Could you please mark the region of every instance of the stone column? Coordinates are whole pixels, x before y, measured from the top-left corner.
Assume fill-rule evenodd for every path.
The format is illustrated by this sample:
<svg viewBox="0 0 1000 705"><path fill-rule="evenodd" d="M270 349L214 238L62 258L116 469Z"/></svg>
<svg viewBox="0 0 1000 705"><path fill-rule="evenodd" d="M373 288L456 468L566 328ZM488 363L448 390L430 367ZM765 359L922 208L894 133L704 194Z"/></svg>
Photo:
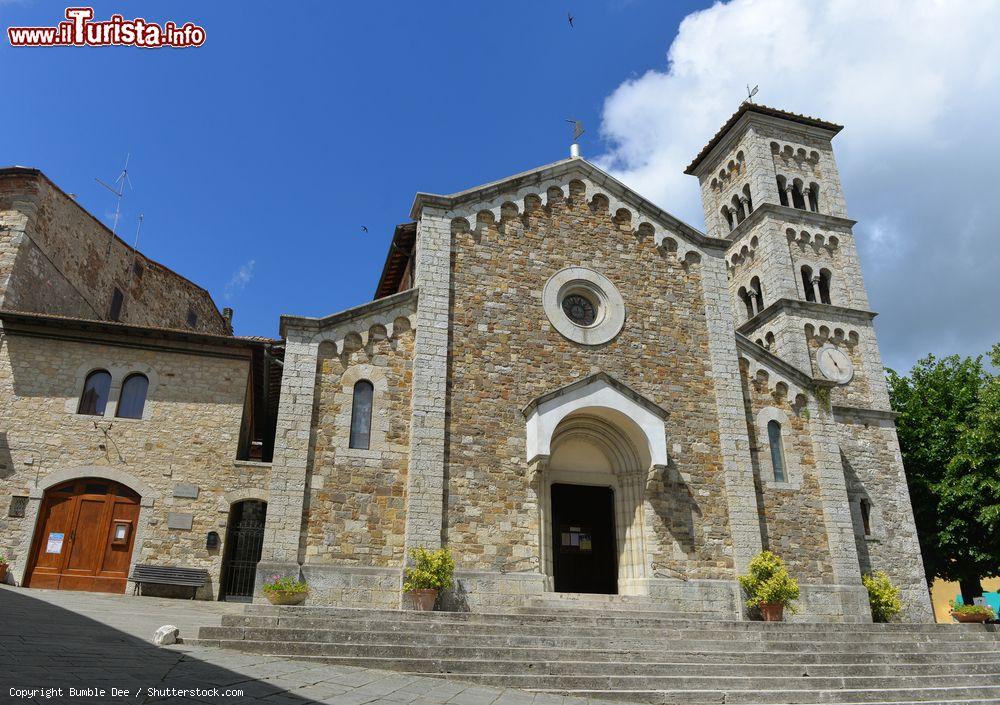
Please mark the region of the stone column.
<svg viewBox="0 0 1000 705"><path fill-rule="evenodd" d="M735 574L745 572L752 557L761 551L762 544L740 372L736 347L732 311L727 299L728 287L724 253L711 251L704 254L701 261L701 275L708 333L711 375L715 387L716 405L720 449L723 463L730 529L732 536L732 555Z"/></svg>
<svg viewBox="0 0 1000 705"><path fill-rule="evenodd" d="M301 560L300 543L305 497L310 469L311 435L319 344L311 339L311 333L288 330L287 334L273 459L269 482L269 496L261 561L258 565L256 594L263 579L275 574L298 577Z"/></svg>
<svg viewBox="0 0 1000 705"><path fill-rule="evenodd" d="M424 206L417 227L415 284L419 289L413 359L412 404L405 540L406 551L416 547L438 548L442 543L444 482L446 383L449 333L451 220L443 211Z"/></svg>

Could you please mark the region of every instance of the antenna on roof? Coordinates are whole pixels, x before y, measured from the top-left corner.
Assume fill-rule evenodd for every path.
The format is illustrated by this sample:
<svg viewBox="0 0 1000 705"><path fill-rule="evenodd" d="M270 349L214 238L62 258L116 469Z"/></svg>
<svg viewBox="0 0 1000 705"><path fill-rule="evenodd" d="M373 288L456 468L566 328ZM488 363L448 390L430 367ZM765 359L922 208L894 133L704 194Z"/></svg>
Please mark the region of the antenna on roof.
<svg viewBox="0 0 1000 705"><path fill-rule="evenodd" d="M144 214L140 213L138 216L138 221L131 260L129 273L128 277L130 282L135 278L135 268L137 256L137 247L144 218Z"/></svg>
<svg viewBox="0 0 1000 705"><path fill-rule="evenodd" d="M114 216L112 231L112 236L116 235L117 227L119 223L121 211L121 205L125 190L126 184L130 190L134 190L128 175L128 165L130 158L130 153L127 153L124 167L120 174L114 181L116 188L95 177L95 180L110 191L116 196L116 208ZM109 241L108 249L110 252L112 237Z"/></svg>
<svg viewBox="0 0 1000 705"><path fill-rule="evenodd" d="M759 89L759 85L756 85L751 89L747 83L747 90L748 98L740 104L754 104L753 98L757 94Z"/></svg>
<svg viewBox="0 0 1000 705"><path fill-rule="evenodd" d="M582 125L582 122L573 118L565 120L573 125L573 132L571 148L571 158L577 158L580 156L579 151L578 139L585 131Z"/></svg>

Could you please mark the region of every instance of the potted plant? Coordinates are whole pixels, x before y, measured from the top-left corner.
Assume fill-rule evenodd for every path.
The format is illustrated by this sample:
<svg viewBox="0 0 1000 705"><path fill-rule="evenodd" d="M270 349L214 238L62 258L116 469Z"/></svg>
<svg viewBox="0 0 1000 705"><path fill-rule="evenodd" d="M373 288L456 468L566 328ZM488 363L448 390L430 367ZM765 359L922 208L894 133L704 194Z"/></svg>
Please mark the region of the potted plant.
<svg viewBox="0 0 1000 705"><path fill-rule="evenodd" d="M409 553L414 565L406 568L403 589L410 597L415 609L423 611L432 611L440 591L451 588L455 564L449 550L444 548L434 551L423 548L415 548Z"/></svg>
<svg viewBox="0 0 1000 705"><path fill-rule="evenodd" d="M305 583L293 578L274 575L271 580L264 583L263 592L271 603L277 605L299 605L308 597L309 589Z"/></svg>
<svg viewBox="0 0 1000 705"><path fill-rule="evenodd" d="M957 621L961 623L982 623L989 619L994 619L996 615L993 609L986 605L967 605L959 603L955 600L950 601L951 610L950 615Z"/></svg>
<svg viewBox="0 0 1000 705"><path fill-rule="evenodd" d="M862 576L862 581L868 592L873 622L889 622L902 610L901 590L893 585L888 575L882 571L877 571L872 574L866 574Z"/></svg>
<svg viewBox="0 0 1000 705"><path fill-rule="evenodd" d="M748 574L737 578L747 597L746 603L748 607L758 609L764 621L781 621L786 607L792 612L796 611L792 603L801 594L797 581L790 576L781 558L769 551L763 551L751 560Z"/></svg>
<svg viewBox="0 0 1000 705"><path fill-rule="evenodd" d="M8 561L4 554L0 552L0 584L4 583L6 579L6 575L8 567Z"/></svg>

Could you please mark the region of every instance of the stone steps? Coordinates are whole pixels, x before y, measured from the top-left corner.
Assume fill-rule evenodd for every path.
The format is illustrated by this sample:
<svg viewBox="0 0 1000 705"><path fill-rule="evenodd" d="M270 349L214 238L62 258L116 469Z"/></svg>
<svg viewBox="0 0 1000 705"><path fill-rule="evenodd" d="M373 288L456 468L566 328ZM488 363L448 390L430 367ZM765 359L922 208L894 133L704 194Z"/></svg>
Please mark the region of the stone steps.
<svg viewBox="0 0 1000 705"><path fill-rule="evenodd" d="M996 640L960 639L923 639L868 642L864 639L822 640L719 638L698 639L694 638L604 636L526 635L510 632L472 633L439 633L430 629L417 631L377 631L371 628L354 630L346 627L301 629L289 628L224 627L203 627L198 636L206 639L289 642L407 644L416 640L427 646L553 647L587 649L682 651L729 651L736 649L777 653L824 652L853 652L863 645L888 653L919 651L934 653L947 653L982 650L984 644L1000 646Z"/></svg>
<svg viewBox="0 0 1000 705"><path fill-rule="evenodd" d="M465 647L445 646L430 648L421 643L400 644L286 641L226 640L201 637L195 643L209 646L239 650L254 653L268 653L298 658L303 657L322 659L345 657L364 659L399 659L520 661L534 663L555 659L571 662L605 662L641 666L648 663L661 663L667 658L673 663L716 664L772 664L777 656L784 662L799 666L837 664L847 668L869 664L915 664L925 668L933 667L945 658L954 661L958 657L947 657L939 653L916 652L888 653L879 651L817 652L734 651L730 652L676 651L666 654L661 650L587 650L544 647ZM960 657L985 663L1000 663L1000 653L994 650L962 652Z"/></svg>
<svg viewBox="0 0 1000 705"><path fill-rule="evenodd" d="M655 612L653 602L618 599L589 609L590 600L570 601L568 608L543 600L512 612L454 613L249 605L243 614L226 615L221 626L200 629L199 644L310 661L373 668L553 694L649 703L722 703L750 705L832 703L1000 703L1000 633L994 625L896 625L800 623L777 624L709 619L697 614Z"/></svg>
<svg viewBox="0 0 1000 705"><path fill-rule="evenodd" d="M844 631L798 629L798 624L786 624L787 629L773 630L736 628L736 625L759 624L754 622L738 623L721 628L715 623L686 623L682 625L632 626L601 626L553 623L515 625L520 636L536 636L620 638L636 638L649 641L690 639L740 641L844 641ZM383 618L373 619L343 616L321 618L238 615L225 615L222 626L252 629L312 629L404 632L428 629L440 634L475 635L492 636L509 633L512 625L504 622L477 622L411 619L403 617L390 621ZM911 642L944 637L949 641L1000 641L1000 632L963 628L954 629L944 625L942 630L916 632L855 629L849 633L853 642Z"/></svg>

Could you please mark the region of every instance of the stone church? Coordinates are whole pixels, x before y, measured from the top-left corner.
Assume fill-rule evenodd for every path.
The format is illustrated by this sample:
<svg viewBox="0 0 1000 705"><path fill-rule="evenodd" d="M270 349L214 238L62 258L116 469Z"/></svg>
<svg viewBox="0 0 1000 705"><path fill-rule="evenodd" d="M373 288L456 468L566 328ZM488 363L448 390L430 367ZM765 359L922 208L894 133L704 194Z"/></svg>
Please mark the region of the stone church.
<svg viewBox="0 0 1000 705"><path fill-rule="evenodd" d="M0 169L0 549L10 556L9 580L24 586L123 592L135 564L202 568L208 573L202 599L259 599L261 579L277 574L301 577L310 585L309 604L398 607L408 548L448 546L457 560L456 587L441 598L444 609L501 610L543 599L610 599L730 619L743 613L736 577L762 548L781 554L803 588L796 620L871 621L862 573L884 569L903 590L907 621L931 621L931 608L873 321L831 143L841 125L746 102L685 169L700 183L706 231L683 223L578 155L452 195L417 194L408 221L396 227L373 301L321 318L282 315L279 339L233 336L230 309L220 313L206 291L127 246L35 169Z"/></svg>

